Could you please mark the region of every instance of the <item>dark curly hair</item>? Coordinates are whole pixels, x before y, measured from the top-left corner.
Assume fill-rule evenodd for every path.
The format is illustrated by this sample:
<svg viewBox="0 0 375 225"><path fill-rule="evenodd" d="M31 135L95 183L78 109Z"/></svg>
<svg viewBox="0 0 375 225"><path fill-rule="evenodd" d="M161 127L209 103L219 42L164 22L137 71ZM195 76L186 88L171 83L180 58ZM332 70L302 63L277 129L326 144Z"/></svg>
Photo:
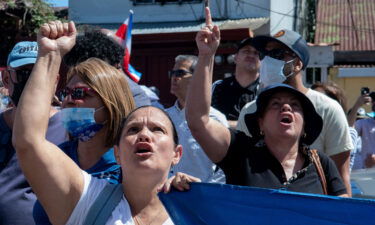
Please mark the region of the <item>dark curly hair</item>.
<svg viewBox="0 0 375 225"><path fill-rule="evenodd" d="M64 60L65 64L70 67L78 64L88 59L93 57L98 58L104 61L113 66L117 67L121 66L124 53L124 49L117 43L111 38L104 34L98 29L91 28L85 30L84 34L77 37L75 45L70 52L65 55Z"/></svg>

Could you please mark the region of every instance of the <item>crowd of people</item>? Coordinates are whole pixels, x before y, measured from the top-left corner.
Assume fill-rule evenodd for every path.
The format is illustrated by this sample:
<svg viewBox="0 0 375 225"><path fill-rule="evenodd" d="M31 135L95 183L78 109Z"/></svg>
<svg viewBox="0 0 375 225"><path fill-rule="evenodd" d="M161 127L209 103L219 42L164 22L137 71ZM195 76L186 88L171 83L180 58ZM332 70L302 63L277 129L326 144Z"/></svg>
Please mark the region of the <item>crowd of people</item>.
<svg viewBox="0 0 375 225"><path fill-rule="evenodd" d="M172 186L181 191L189 189L190 182L201 182L239 185L345 197L351 197L350 170L375 167L375 119L358 116L358 112L364 104L371 104L375 112L375 93L363 93L349 111L343 90L334 83L317 83L310 88L305 86L302 78L310 57L306 41L295 31L283 30L272 36L259 36L244 39L238 46L234 58L236 64L234 76L212 83L215 52L220 44L220 30L211 20L210 9L206 8L206 25L196 35L198 55L178 55L168 75L171 81L170 91L177 99L173 107L165 108L159 103L155 93L129 79L122 70L123 49L111 32L104 29L88 29L78 36L74 22L52 21L41 26L36 42L19 42L8 55L7 69L2 73L0 128L0 224L89 224L95 218L103 224L174 224L156 193L161 191L168 192ZM57 87L61 71L68 71L64 87ZM102 208L104 212L96 212L95 208Z"/></svg>

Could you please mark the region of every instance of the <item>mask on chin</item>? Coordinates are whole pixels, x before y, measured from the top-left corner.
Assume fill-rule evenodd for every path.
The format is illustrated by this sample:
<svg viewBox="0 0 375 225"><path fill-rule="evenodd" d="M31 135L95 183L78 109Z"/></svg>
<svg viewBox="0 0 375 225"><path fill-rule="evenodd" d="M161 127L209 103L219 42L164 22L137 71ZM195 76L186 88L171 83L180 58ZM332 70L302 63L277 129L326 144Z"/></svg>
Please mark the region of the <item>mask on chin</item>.
<svg viewBox="0 0 375 225"><path fill-rule="evenodd" d="M275 84L283 83L287 78L293 75L292 69L290 69L286 67L285 66L293 62L295 60L293 59L287 62L285 62L282 60L275 59L271 57L267 56L266 55L262 61L261 60L260 73L260 81L262 88L264 88L270 85ZM286 72L290 71L289 75L284 76L284 71Z"/></svg>
<svg viewBox="0 0 375 225"><path fill-rule="evenodd" d="M65 108L61 110L62 115L62 119L63 125L68 132L74 137L78 138L80 141L84 142L88 141L94 137L96 133L102 129L104 125L96 123L94 116L95 112L103 108L102 106L98 109L90 108Z"/></svg>
<svg viewBox="0 0 375 225"><path fill-rule="evenodd" d="M27 80L23 82L13 83L13 92L11 96L10 97L12 101L12 103L16 106L18 105L21 95L25 86L26 86Z"/></svg>

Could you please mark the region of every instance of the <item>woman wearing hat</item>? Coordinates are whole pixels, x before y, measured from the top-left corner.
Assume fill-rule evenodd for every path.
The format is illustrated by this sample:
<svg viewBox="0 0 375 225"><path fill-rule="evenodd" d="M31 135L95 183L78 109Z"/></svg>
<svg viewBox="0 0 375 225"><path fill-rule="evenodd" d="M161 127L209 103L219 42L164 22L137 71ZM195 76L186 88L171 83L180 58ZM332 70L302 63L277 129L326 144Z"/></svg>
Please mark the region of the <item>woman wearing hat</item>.
<svg viewBox="0 0 375 225"><path fill-rule="evenodd" d="M261 92L257 100L257 110L246 116L245 121L253 137L247 137L244 133L228 129L208 117L208 111L210 106L213 60L216 50L219 44L220 32L217 26L212 26L208 9L206 9L207 18L206 22L207 26L197 33L196 41L199 51L199 58L194 75L191 82L187 100L186 115L189 126L193 135L205 151L209 158L223 169L229 184L252 186L265 188L286 189L292 191L323 194L324 185L329 195L346 196L346 189L340 178L335 164L324 154L318 153L323 171L323 176L326 180L326 185L321 182L322 177L318 172L318 167L314 165L312 152L308 147L319 135L322 128L322 119L316 112L314 107L307 97L292 87L284 84L269 87Z"/></svg>

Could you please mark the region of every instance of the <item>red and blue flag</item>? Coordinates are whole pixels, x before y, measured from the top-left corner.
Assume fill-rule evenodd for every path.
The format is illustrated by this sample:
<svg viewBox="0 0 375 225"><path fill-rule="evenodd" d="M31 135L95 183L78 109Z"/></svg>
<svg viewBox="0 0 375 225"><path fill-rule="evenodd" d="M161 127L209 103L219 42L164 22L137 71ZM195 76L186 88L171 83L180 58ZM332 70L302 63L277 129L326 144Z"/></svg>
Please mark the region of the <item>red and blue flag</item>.
<svg viewBox="0 0 375 225"><path fill-rule="evenodd" d="M119 28L116 33L116 37L117 35L121 40L121 45L124 47L125 51L123 61L123 68L125 73L134 81L138 83L142 75L143 74L139 72L134 69L130 64L131 51L132 39L132 30L133 12L134 11L130 10L130 14L129 16Z"/></svg>

